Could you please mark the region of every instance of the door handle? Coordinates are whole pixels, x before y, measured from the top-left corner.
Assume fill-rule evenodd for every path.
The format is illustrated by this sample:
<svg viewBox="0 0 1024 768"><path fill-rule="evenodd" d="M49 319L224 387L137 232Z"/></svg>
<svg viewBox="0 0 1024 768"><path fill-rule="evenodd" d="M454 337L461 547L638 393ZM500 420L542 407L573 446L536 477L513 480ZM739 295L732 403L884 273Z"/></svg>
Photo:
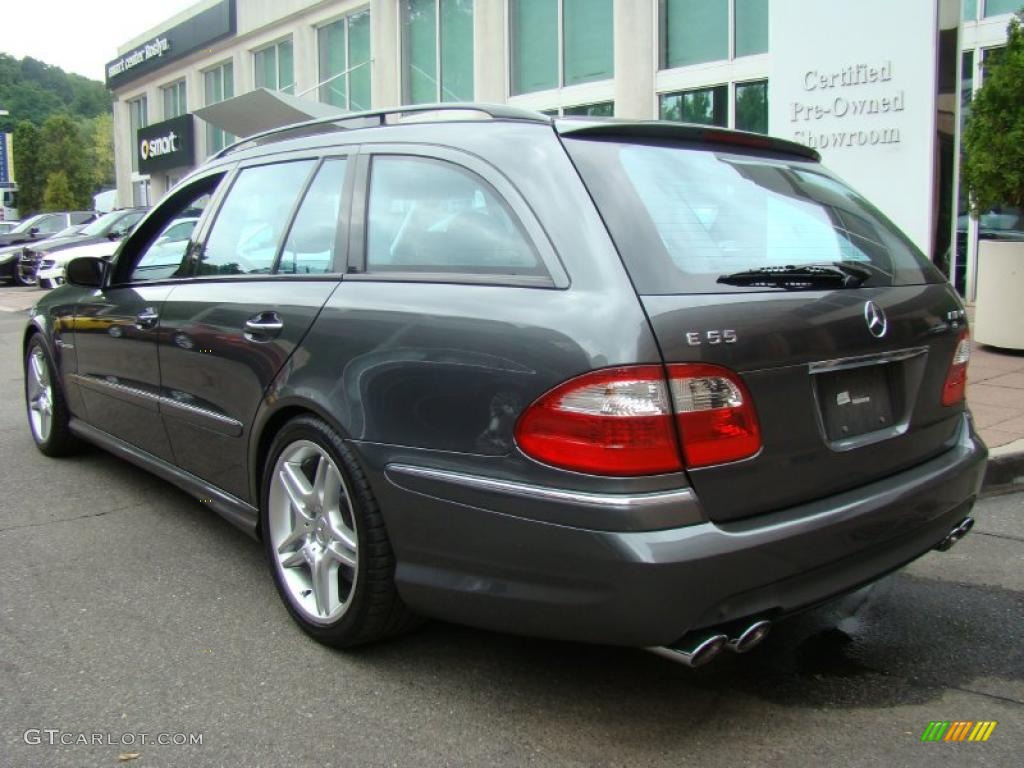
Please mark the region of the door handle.
<svg viewBox="0 0 1024 768"><path fill-rule="evenodd" d="M159 314L155 309L148 307L138 314L135 319L135 327L141 330L145 330L155 328L159 320Z"/></svg>
<svg viewBox="0 0 1024 768"><path fill-rule="evenodd" d="M275 337L284 329L284 324L277 312L265 311L257 314L247 320L244 325L244 334L247 339L253 341L264 341Z"/></svg>

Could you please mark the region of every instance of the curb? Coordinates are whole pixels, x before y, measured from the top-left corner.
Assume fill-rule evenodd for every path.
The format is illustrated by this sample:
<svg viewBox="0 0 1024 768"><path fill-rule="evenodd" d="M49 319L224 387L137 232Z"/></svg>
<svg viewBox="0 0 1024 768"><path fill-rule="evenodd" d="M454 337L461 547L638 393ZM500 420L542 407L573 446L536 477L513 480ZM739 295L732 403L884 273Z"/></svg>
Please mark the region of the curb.
<svg viewBox="0 0 1024 768"><path fill-rule="evenodd" d="M1024 438L991 450L981 491L982 495L989 495L1024 490Z"/></svg>

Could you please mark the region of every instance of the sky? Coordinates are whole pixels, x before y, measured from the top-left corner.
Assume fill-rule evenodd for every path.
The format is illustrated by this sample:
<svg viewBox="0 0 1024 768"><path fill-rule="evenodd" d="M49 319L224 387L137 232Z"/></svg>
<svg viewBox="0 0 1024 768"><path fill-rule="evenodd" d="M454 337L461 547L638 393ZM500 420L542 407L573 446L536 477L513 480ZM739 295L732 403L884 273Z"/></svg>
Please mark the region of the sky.
<svg viewBox="0 0 1024 768"><path fill-rule="evenodd" d="M1 0L0 5L0 52L19 58L28 56L96 80L104 80L104 64L116 57L117 47L194 4L197 0Z"/></svg>

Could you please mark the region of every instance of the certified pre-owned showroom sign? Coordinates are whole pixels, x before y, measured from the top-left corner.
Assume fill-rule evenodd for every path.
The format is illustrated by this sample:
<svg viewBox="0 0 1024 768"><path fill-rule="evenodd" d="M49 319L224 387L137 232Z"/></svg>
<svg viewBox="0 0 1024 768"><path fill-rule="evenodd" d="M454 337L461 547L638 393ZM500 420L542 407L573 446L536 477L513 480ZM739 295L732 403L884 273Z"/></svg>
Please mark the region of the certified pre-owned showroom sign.
<svg viewBox="0 0 1024 768"><path fill-rule="evenodd" d="M191 166L194 162L194 118L190 113L139 129L137 133L136 148L139 172L144 174Z"/></svg>

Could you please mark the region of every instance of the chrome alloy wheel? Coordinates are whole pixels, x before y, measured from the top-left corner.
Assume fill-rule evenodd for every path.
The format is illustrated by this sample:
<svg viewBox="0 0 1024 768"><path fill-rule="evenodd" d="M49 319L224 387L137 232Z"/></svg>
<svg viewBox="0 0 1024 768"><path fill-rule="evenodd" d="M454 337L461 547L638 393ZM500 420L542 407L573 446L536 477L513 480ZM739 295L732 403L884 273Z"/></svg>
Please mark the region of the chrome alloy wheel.
<svg viewBox="0 0 1024 768"><path fill-rule="evenodd" d="M48 364L42 347L37 345L33 349L29 358L26 394L29 411L30 423L34 436L39 443L45 443L49 438L51 432L53 417L53 391Z"/></svg>
<svg viewBox="0 0 1024 768"><path fill-rule="evenodd" d="M324 449L312 441L298 440L286 446L275 463L269 489L268 529L275 567L291 603L310 623L329 624L336 622L347 610L354 592L358 569L358 547L357 530L348 490L337 466Z"/></svg>

